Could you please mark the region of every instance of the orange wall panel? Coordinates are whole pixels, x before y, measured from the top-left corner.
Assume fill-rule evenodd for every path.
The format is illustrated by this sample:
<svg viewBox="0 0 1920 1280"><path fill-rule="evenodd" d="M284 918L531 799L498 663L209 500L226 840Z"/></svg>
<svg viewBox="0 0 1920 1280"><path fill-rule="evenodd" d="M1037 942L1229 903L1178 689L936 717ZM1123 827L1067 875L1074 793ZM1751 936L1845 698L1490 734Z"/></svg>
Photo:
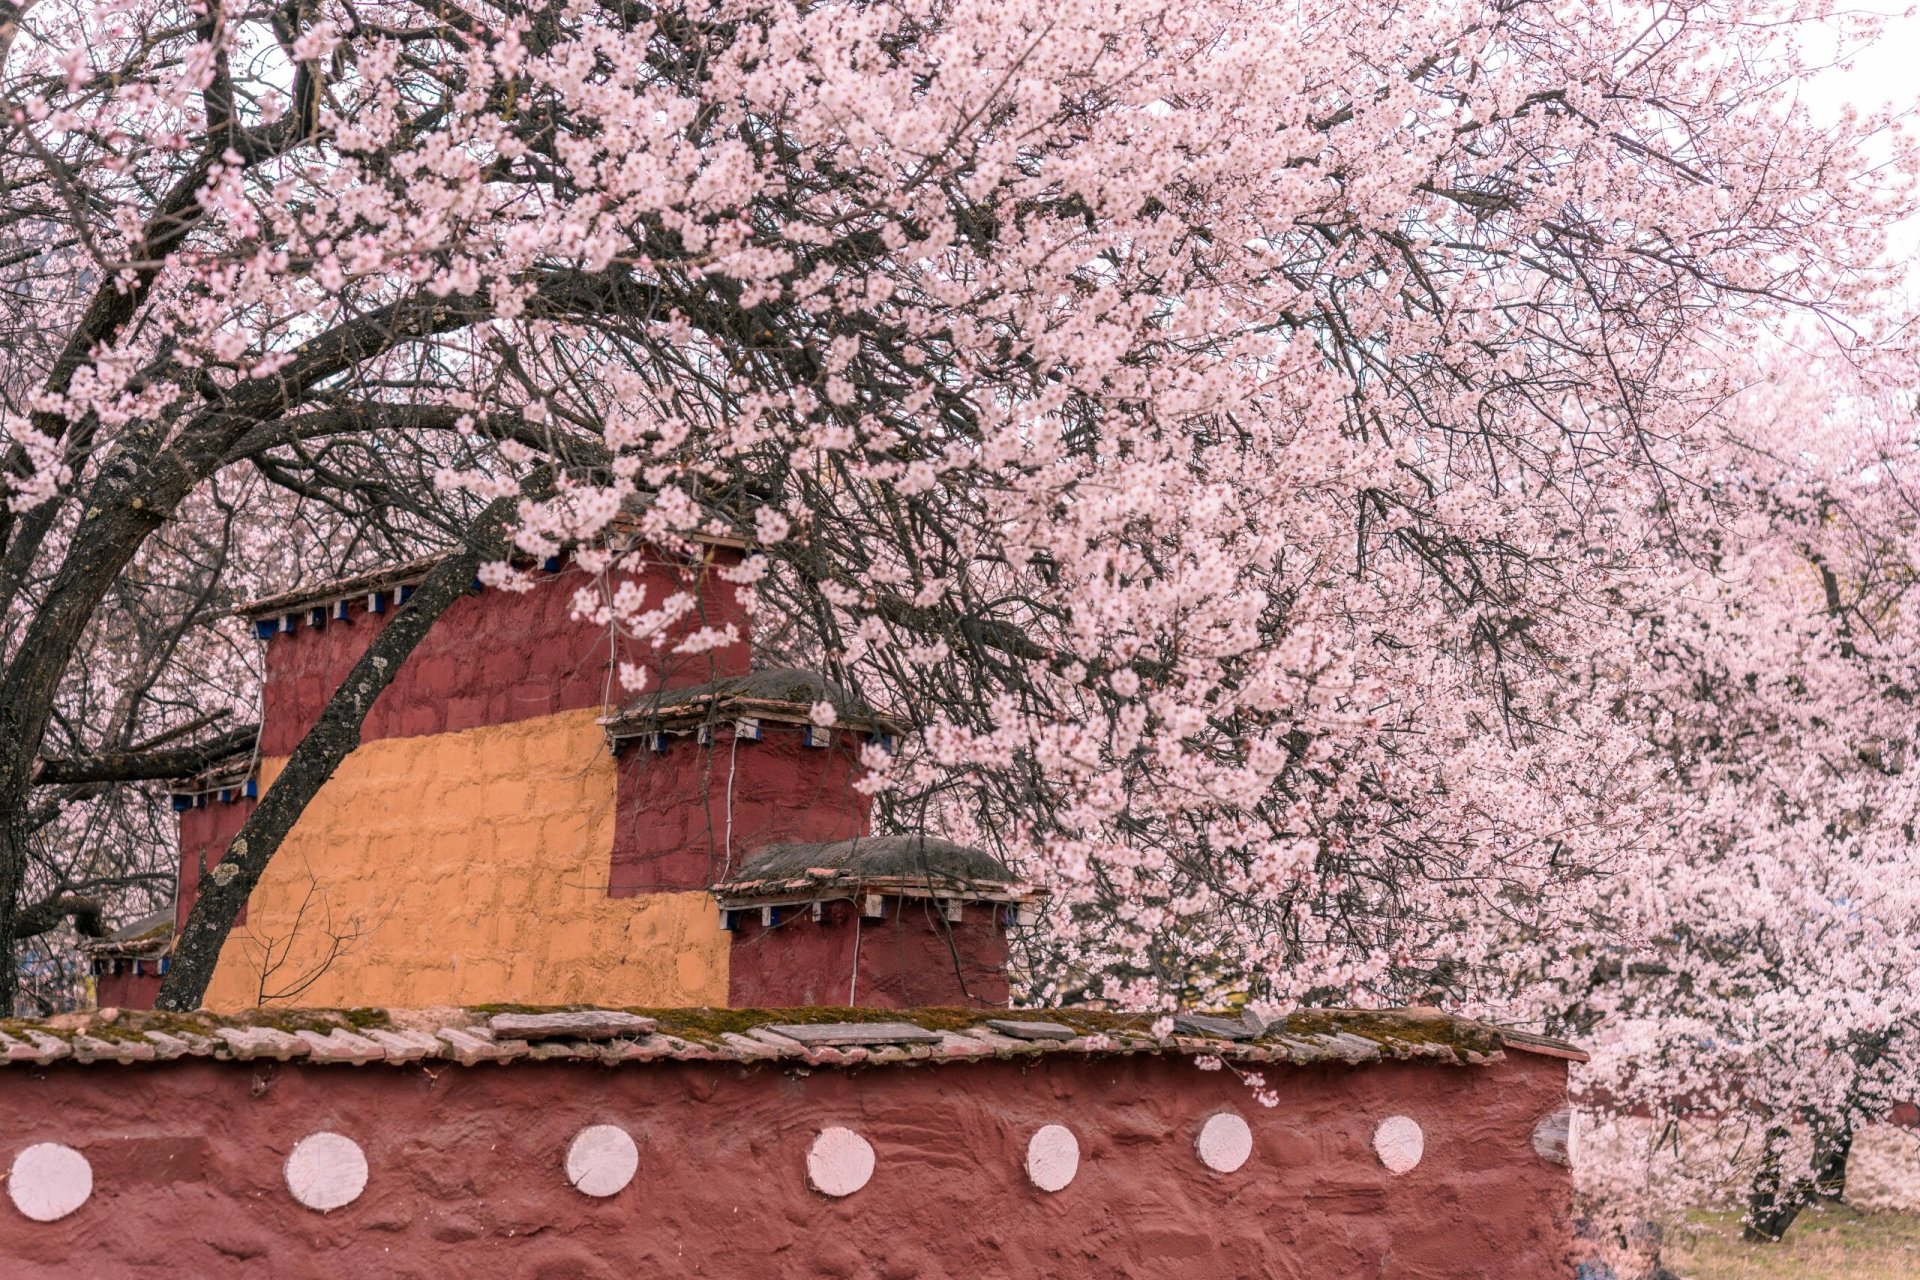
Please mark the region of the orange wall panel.
<svg viewBox="0 0 1920 1280"><path fill-rule="evenodd" d="M312 1006L422 1006L500 1002L724 1006L728 992L728 939L705 892L657 893L615 900L606 895L615 824L616 774L595 707L458 732L376 740L355 750L311 804L250 898L248 921L230 936L206 998L207 1007L226 1011L266 1002ZM262 786L269 785L285 761L271 758L262 764Z"/></svg>

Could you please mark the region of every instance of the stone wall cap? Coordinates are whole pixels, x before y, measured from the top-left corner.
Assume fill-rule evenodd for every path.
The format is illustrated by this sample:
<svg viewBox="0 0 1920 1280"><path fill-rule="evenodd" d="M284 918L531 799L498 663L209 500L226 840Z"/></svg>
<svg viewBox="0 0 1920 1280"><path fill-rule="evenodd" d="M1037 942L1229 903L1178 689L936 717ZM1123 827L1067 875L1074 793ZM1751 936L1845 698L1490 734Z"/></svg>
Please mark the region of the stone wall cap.
<svg viewBox="0 0 1920 1280"><path fill-rule="evenodd" d="M993 1031L1022 1041L1073 1040L1077 1034L1073 1029L1056 1022L1042 1020L990 1019L984 1024Z"/></svg>
<svg viewBox="0 0 1920 1280"><path fill-rule="evenodd" d="M1202 1014L1180 1014L1175 1016L1175 1029L1185 1034L1216 1037L1233 1041L1252 1039L1256 1034L1243 1020Z"/></svg>
<svg viewBox="0 0 1920 1280"><path fill-rule="evenodd" d="M657 1019L611 1010L581 1010L544 1013L503 1013L492 1016L487 1023L496 1036L507 1039L532 1040L567 1039L600 1040L650 1035L657 1027Z"/></svg>
<svg viewBox="0 0 1920 1280"><path fill-rule="evenodd" d="M1027 1010L938 1008L627 1009L494 1007L471 1008L310 1010L272 1009L226 1015L103 1009L33 1020L0 1020L0 1067L72 1063L94 1069L139 1062L157 1070L181 1060L248 1061L264 1058L340 1067L433 1060L469 1065L574 1059L614 1066L663 1061L769 1062L808 1066L970 1061L1067 1053L1116 1056L1154 1054L1288 1065L1410 1060L1470 1066L1500 1060L1508 1049L1574 1062L1586 1061L1586 1053L1562 1041L1429 1010L1307 1009L1263 1021L1263 1032L1225 1016L1183 1015L1165 1036L1155 1033L1162 1016L1069 1008Z"/></svg>
<svg viewBox="0 0 1920 1280"><path fill-rule="evenodd" d="M906 1022L874 1023L769 1024L764 1029L775 1034L804 1044L855 1045L939 1042L940 1036L937 1031Z"/></svg>

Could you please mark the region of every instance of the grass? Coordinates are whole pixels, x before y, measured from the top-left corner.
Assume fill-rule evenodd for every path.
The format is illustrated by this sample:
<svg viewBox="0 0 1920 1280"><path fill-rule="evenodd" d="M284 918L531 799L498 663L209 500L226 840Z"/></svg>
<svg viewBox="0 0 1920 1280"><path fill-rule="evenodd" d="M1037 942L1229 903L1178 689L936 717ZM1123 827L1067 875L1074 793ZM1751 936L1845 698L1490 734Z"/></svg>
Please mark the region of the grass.
<svg viewBox="0 0 1920 1280"><path fill-rule="evenodd" d="M1686 1226L1669 1234L1665 1264L1684 1280L1913 1280L1920 1275L1920 1213L1865 1213L1842 1207L1805 1210L1778 1245L1752 1245L1741 1241L1739 1217L1736 1213L1691 1213Z"/></svg>

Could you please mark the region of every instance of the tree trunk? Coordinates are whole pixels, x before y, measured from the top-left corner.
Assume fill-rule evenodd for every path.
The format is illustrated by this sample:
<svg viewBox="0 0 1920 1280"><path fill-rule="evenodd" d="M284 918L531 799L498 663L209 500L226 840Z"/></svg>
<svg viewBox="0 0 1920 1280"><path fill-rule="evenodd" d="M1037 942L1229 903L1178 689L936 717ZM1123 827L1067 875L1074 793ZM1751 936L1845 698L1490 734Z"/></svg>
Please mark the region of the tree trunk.
<svg viewBox="0 0 1920 1280"><path fill-rule="evenodd" d="M413 650L448 606L467 592L481 563L504 559L508 553L507 520L520 499L509 497L494 500L469 529L464 546L440 562L383 628L329 700L317 721L295 748L283 770L231 842L225 855L201 881L199 894L177 942L157 1000L160 1009L193 1010L200 1005L236 916L307 804L359 742L364 718Z"/></svg>
<svg viewBox="0 0 1920 1280"><path fill-rule="evenodd" d="M182 422L164 417L135 423L120 437L83 500L86 510L0 678L0 1014L11 1014L17 983L14 930L30 857L29 799L38 757L70 657L109 589L146 540L205 478L234 458L229 452L255 427L279 417L313 387L360 362L417 339L462 328L486 313L472 298L409 297L355 317L302 344L293 363L266 377L248 380ZM52 504L43 504L7 536L0 591L11 592L27 579L40 542L51 528Z"/></svg>
<svg viewBox="0 0 1920 1280"><path fill-rule="evenodd" d="M18 973L13 922L17 917L29 860L29 825L23 797L21 805L0 807L0 1017L14 1017L18 986ZM6 733L12 726L0 726L0 733Z"/></svg>
<svg viewBox="0 0 1920 1280"><path fill-rule="evenodd" d="M1817 1163L1814 1181L1815 1194L1824 1204L1839 1204L1844 1200L1851 1147L1854 1135L1849 1127L1842 1130L1825 1144Z"/></svg>
<svg viewBox="0 0 1920 1280"><path fill-rule="evenodd" d="M1789 1131L1784 1125L1767 1129L1762 1161L1751 1184L1743 1237L1748 1243L1778 1243L1804 1207L1815 1198L1815 1184L1812 1178L1786 1179L1783 1166L1790 1137Z"/></svg>
<svg viewBox="0 0 1920 1280"><path fill-rule="evenodd" d="M29 804L37 758L69 658L100 600L148 535L162 523L163 502L178 502L174 494L154 495L152 502L128 499L126 472L139 464L130 457L127 465L96 485L89 498L98 513L75 539L37 609L30 616L13 659L0 680L0 1015L11 1016L17 991L15 930L31 858L32 827Z"/></svg>

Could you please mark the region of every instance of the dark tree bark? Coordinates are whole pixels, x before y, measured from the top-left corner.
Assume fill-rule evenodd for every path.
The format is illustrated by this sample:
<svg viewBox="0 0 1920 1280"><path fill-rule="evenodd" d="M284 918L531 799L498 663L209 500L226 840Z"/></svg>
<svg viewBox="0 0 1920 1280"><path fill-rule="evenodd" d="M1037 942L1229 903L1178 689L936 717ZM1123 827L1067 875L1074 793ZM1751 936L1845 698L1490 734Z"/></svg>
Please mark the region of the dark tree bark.
<svg viewBox="0 0 1920 1280"><path fill-rule="evenodd" d="M199 894L177 943L156 1003L160 1009L191 1010L199 1006L239 911L303 811L349 753L357 747L366 715L402 664L446 609L469 590L479 566L509 555L508 520L519 499L503 497L490 504L469 529L465 544L438 564L380 632L344 680L220 860L201 880Z"/></svg>
<svg viewBox="0 0 1920 1280"><path fill-rule="evenodd" d="M1788 1179L1782 1170L1790 1132L1782 1125L1767 1130L1762 1161L1751 1185L1743 1238L1751 1243L1778 1243L1804 1208L1817 1201L1837 1202L1844 1193L1847 1167L1853 1136L1850 1128L1815 1134L1813 1176Z"/></svg>
<svg viewBox="0 0 1920 1280"><path fill-rule="evenodd" d="M1849 1158L1854 1135L1850 1128L1844 1129L1829 1142L1815 1172L1814 1188L1817 1198L1828 1205L1841 1203L1845 1196Z"/></svg>
<svg viewBox="0 0 1920 1280"><path fill-rule="evenodd" d="M63 785L172 779L190 775L254 745L260 726L250 724L187 747L117 752L77 758L45 757L40 760L33 777L34 785Z"/></svg>
<svg viewBox="0 0 1920 1280"><path fill-rule="evenodd" d="M1811 1193L1811 1181L1803 1179L1787 1180L1783 1170L1784 1155L1789 1142L1789 1131L1784 1125L1768 1128L1764 1136L1762 1159L1750 1186L1743 1238L1750 1243L1777 1243L1784 1235Z"/></svg>
<svg viewBox="0 0 1920 1280"><path fill-rule="evenodd" d="M16 657L0 682L0 1013L11 1015L17 986L14 941L31 852L32 822L29 801L38 754L67 663L99 602L129 560L177 502L148 504L130 491L130 483L142 460L136 445L123 453L124 466L113 469L94 486L91 496L98 514L65 558L40 607L30 621Z"/></svg>
<svg viewBox="0 0 1920 1280"><path fill-rule="evenodd" d="M77 933L84 937L101 938L108 933L99 900L77 895L65 895L28 906L19 913L14 932L15 940L36 937L57 927L70 917Z"/></svg>

